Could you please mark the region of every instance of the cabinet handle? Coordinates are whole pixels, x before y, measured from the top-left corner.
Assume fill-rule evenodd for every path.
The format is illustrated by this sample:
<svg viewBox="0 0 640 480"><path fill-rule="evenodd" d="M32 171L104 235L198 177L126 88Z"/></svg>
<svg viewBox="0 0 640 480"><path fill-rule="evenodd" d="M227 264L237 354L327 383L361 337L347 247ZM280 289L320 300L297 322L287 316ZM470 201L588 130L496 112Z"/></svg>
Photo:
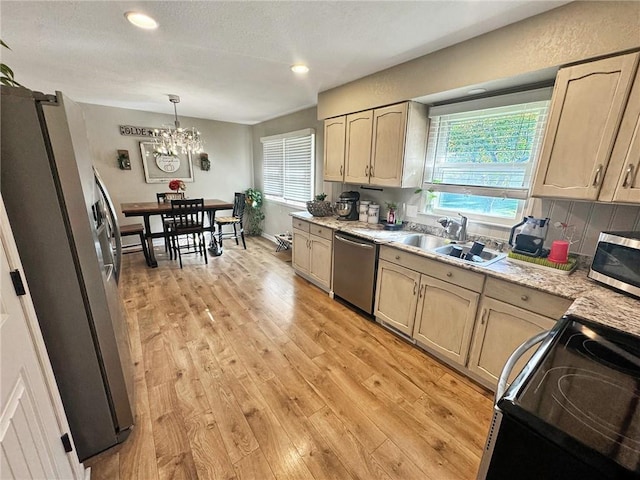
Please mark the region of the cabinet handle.
<svg viewBox="0 0 640 480"><path fill-rule="evenodd" d="M447 278L448 277L452 277L453 273L452 275L452 271L451 273L450 271L446 273Z"/></svg>
<svg viewBox="0 0 640 480"><path fill-rule="evenodd" d="M600 185L601 178L603 169L603 165L599 165L597 169L594 177L593 186L596 187Z"/></svg>
<svg viewBox="0 0 640 480"><path fill-rule="evenodd" d="M634 169L634 165L630 164L627 169L622 187L624 188L628 188L632 186L631 184L631 180L633 173Z"/></svg>
<svg viewBox="0 0 640 480"><path fill-rule="evenodd" d="M529 297L526 295L522 295L521 298L522 301L528 301Z"/></svg>
<svg viewBox="0 0 640 480"><path fill-rule="evenodd" d="M420 287L419 298L422 298L424 294L425 288L426 290L426 285L423 285Z"/></svg>
<svg viewBox="0 0 640 480"><path fill-rule="evenodd" d="M417 283L415 280L414 283L413 296L417 295L416 294L417 288Z"/></svg>
<svg viewBox="0 0 640 480"><path fill-rule="evenodd" d="M369 175L369 168L368 164L365 168L365 177L368 177Z"/></svg>
<svg viewBox="0 0 640 480"><path fill-rule="evenodd" d="M374 175L374 168L375 167L371 166L369 172L369 174L372 178Z"/></svg>
<svg viewBox="0 0 640 480"><path fill-rule="evenodd" d="M400 255L396 255L395 258L396 260L400 260L401 256L400 258Z"/></svg>
<svg viewBox="0 0 640 480"><path fill-rule="evenodd" d="M344 175L343 174L343 165L341 165L340 168L340 176Z"/></svg>
<svg viewBox="0 0 640 480"><path fill-rule="evenodd" d="M481 325L484 325L485 323L487 309L483 309L481 319Z"/></svg>

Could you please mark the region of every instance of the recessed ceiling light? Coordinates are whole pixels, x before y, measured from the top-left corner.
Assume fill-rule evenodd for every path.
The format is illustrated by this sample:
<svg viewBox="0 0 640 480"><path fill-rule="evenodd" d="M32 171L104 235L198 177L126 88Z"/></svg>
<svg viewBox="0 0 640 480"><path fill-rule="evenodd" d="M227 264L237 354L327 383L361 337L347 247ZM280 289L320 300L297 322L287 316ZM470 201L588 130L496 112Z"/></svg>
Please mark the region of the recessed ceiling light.
<svg viewBox="0 0 640 480"><path fill-rule="evenodd" d="M295 73L301 74L308 73L309 71L309 67L303 64L295 64L291 66L291 70Z"/></svg>
<svg viewBox="0 0 640 480"><path fill-rule="evenodd" d="M476 88L471 90L470 89L467 93L470 95L473 95L478 94L485 93L487 90L483 88Z"/></svg>
<svg viewBox="0 0 640 480"><path fill-rule="evenodd" d="M128 21L134 25L140 28L147 29L154 29L158 27L158 23L154 19L147 15L139 12L126 12L125 16Z"/></svg>

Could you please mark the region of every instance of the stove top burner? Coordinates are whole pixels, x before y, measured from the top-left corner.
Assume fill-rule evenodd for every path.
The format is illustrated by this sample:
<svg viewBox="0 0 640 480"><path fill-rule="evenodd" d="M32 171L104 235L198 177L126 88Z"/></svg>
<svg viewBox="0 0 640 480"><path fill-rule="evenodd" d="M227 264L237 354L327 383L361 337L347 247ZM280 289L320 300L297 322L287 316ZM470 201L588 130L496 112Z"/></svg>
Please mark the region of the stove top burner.
<svg viewBox="0 0 640 480"><path fill-rule="evenodd" d="M516 395L514 404L551 426L554 432L562 432L592 450L596 451L632 472L640 473L640 358L637 339L629 337L631 343L619 341L619 337L614 335L608 338L586 326L574 321L568 322L564 330L555 338L554 343L539 363L530 378Z"/></svg>

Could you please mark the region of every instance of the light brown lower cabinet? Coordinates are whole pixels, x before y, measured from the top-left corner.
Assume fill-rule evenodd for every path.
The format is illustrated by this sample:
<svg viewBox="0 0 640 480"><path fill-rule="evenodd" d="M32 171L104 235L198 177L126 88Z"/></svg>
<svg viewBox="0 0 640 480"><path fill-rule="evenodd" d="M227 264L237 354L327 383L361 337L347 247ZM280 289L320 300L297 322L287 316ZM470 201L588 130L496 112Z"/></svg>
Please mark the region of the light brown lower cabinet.
<svg viewBox="0 0 640 480"><path fill-rule="evenodd" d="M294 220L292 238L292 265L296 272L321 288L328 291L331 287L332 265L332 233L331 229L309 224L309 222Z"/></svg>
<svg viewBox="0 0 640 480"><path fill-rule="evenodd" d="M478 293L422 274L420 281L419 300L413 334L414 339L423 345L460 365L465 365L469 348L479 297Z"/></svg>
<svg viewBox="0 0 640 480"><path fill-rule="evenodd" d="M496 386L503 367L512 352L525 341L541 331L551 329L556 322L557 318L549 318L489 297L483 297L473 337L468 365L468 369L482 379L490 386ZM508 381L512 381L532 355L536 348L533 348L518 361Z"/></svg>
<svg viewBox="0 0 640 480"><path fill-rule="evenodd" d="M466 361L479 297L479 293L416 271L388 261L379 260L378 275L374 313L377 319L408 336L413 338L422 346L447 359L464 367ZM459 268L446 266L447 270L442 277L457 279L455 272L460 274L464 273Z"/></svg>

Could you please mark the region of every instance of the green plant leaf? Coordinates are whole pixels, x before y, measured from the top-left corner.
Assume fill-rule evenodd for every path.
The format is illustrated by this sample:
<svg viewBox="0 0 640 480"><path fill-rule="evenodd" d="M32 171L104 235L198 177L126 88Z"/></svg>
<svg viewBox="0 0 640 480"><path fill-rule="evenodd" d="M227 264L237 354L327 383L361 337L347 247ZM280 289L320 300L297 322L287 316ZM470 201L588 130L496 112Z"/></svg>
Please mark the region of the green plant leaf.
<svg viewBox="0 0 640 480"><path fill-rule="evenodd" d="M0 39L0 44L1 46L6 48L10 50L12 49L5 43L5 42Z"/></svg>

